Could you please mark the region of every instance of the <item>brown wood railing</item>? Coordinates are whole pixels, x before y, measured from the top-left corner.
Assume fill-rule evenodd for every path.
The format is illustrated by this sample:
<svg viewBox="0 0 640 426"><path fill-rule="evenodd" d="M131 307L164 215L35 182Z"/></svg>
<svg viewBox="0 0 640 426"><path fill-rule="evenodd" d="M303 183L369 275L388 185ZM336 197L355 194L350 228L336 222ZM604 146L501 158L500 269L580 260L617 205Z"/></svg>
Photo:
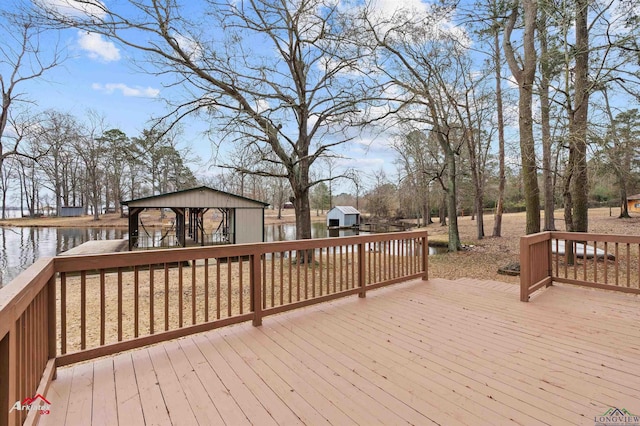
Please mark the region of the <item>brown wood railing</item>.
<svg viewBox="0 0 640 426"><path fill-rule="evenodd" d="M28 416L33 419L38 414L33 411L11 410L17 401L21 402L38 394L44 395L55 373L55 280L54 263L51 258L44 258L39 260L15 279L0 292L0 424L17 425L24 423Z"/></svg>
<svg viewBox="0 0 640 426"><path fill-rule="evenodd" d="M544 232L522 237L520 241L521 290L520 301L528 301L531 294L543 287L548 286L555 282L640 294L640 236L615 235L560 232Z"/></svg>
<svg viewBox="0 0 640 426"><path fill-rule="evenodd" d="M428 251L426 230L362 236L285 242L218 246L95 255L69 256L39 260L0 292L0 424L15 425L37 421L38 411L11 411L14 403L39 394L44 395L57 367L232 324L251 320L254 325L260 325L265 316L349 295L365 296L367 290L414 278L427 279Z"/></svg>

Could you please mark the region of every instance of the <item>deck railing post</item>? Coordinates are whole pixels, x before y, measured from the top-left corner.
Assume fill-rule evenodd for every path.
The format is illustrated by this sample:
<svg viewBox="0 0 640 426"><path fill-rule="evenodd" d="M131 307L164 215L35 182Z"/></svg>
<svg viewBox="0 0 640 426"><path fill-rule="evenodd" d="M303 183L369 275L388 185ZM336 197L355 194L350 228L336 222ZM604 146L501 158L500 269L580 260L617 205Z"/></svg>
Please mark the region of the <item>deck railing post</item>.
<svg viewBox="0 0 640 426"><path fill-rule="evenodd" d="M428 279L428 257L429 253L428 240L428 235L426 231L423 237L421 237L422 253L422 257L423 273L422 280L427 281Z"/></svg>
<svg viewBox="0 0 640 426"><path fill-rule="evenodd" d="M252 298L251 303L254 317L252 322L254 326L258 326L262 325L262 275L261 260L262 254L258 253L254 253L251 257L251 277L250 281Z"/></svg>
<svg viewBox="0 0 640 426"><path fill-rule="evenodd" d="M366 297L366 282L365 273L366 275L365 264L366 261L365 256L365 243L358 243L358 284L360 291L358 294L360 298Z"/></svg>
<svg viewBox="0 0 640 426"><path fill-rule="evenodd" d="M527 236L520 237L520 301L525 302L529 302L530 272L531 265L530 252L530 247Z"/></svg>

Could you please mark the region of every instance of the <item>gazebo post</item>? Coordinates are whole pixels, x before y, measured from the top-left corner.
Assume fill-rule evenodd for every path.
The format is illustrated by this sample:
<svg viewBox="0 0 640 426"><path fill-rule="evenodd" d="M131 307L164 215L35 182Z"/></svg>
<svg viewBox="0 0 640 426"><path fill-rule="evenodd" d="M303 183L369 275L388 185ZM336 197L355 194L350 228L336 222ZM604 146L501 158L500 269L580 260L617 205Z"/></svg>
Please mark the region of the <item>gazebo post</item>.
<svg viewBox="0 0 640 426"><path fill-rule="evenodd" d="M129 241L128 247L131 252L136 245L137 245L139 233L139 213L144 209L140 208L129 209L128 227Z"/></svg>

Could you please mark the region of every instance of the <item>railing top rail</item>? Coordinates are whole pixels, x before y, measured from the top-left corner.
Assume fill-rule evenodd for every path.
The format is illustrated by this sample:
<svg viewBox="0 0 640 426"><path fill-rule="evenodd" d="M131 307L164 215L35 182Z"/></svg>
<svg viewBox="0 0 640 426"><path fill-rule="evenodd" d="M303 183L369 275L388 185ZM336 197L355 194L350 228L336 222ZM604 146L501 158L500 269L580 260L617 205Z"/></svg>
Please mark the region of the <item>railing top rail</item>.
<svg viewBox="0 0 640 426"><path fill-rule="evenodd" d="M195 259L234 257L254 254L258 255L273 252L303 250L361 243L427 237L427 230L411 231L329 238L261 243L234 244L218 246L195 247L175 249L161 249L149 251L139 251L90 255L64 256L54 258L56 272L72 272L84 270L106 269L124 267L187 261Z"/></svg>
<svg viewBox="0 0 640 426"><path fill-rule="evenodd" d="M608 242L631 243L640 243L640 235L605 234L589 233L557 231L550 232L552 239L563 239L585 241Z"/></svg>
<svg viewBox="0 0 640 426"><path fill-rule="evenodd" d="M39 259L14 279L0 291L0 339L4 337L9 330L10 325L18 318L55 273L53 259L49 257L44 257Z"/></svg>

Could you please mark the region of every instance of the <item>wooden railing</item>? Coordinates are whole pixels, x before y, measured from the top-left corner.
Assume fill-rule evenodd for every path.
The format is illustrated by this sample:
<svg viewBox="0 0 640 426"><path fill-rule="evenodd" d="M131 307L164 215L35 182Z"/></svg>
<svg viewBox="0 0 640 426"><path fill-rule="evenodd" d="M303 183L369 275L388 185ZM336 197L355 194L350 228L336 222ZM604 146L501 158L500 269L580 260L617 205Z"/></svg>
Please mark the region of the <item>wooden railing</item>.
<svg viewBox="0 0 640 426"><path fill-rule="evenodd" d="M260 325L265 316L349 295L365 296L367 290L414 278L427 279L427 232L415 231L363 236L270 243L233 245L95 255L71 256L41 259L0 292L0 424L16 425L33 421L38 412L11 410L15 403L38 394L44 395L57 367L232 324L251 320L254 325Z"/></svg>
<svg viewBox="0 0 640 426"><path fill-rule="evenodd" d="M15 279L0 292L0 424L16 425L21 424L29 418L35 419L38 413L34 411L18 410L12 409L17 401L21 402L38 394L45 395L49 384L55 373L56 340L55 329L55 273L53 260L49 258L39 260Z"/></svg>
<svg viewBox="0 0 640 426"><path fill-rule="evenodd" d="M521 282L520 301L528 301L531 294L543 287L548 286L555 282L640 294L640 236L615 235L560 232L544 232L522 237L520 243L520 274Z"/></svg>

